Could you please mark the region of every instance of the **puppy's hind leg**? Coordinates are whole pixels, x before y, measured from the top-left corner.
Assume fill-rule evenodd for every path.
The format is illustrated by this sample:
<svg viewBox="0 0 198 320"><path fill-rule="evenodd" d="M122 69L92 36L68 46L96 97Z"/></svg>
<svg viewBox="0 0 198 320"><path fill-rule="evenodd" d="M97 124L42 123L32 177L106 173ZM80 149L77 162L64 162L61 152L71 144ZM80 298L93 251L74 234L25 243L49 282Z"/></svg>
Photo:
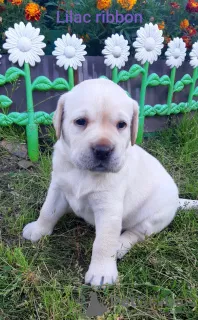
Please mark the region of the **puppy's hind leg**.
<svg viewBox="0 0 198 320"><path fill-rule="evenodd" d="M56 224L61 217L68 211L69 206L64 194L62 192L53 181L52 181L50 185L46 199L40 212L39 219L26 225L23 230L23 236L24 238L32 241L33 242L38 241L42 236L49 235L53 232L53 229Z"/></svg>
<svg viewBox="0 0 198 320"><path fill-rule="evenodd" d="M139 242L144 241L145 237L159 232L169 225L173 219L175 215L177 208L177 204L175 205L171 205L164 207L161 211L154 214L154 215L150 216L143 221L132 228L123 232L120 237L119 242L119 247L117 253L117 257L118 259L122 259L126 253L128 253L131 248L135 243Z"/></svg>

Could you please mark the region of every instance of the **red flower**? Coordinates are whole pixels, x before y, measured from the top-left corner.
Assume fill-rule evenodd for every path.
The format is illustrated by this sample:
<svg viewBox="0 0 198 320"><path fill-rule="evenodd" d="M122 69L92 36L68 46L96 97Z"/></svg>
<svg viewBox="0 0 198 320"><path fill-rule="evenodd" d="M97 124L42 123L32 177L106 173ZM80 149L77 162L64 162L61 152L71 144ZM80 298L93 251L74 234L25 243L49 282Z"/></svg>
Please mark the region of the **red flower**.
<svg viewBox="0 0 198 320"><path fill-rule="evenodd" d="M192 46L191 38L188 36L182 36L182 38L185 43L187 48L191 48Z"/></svg>
<svg viewBox="0 0 198 320"><path fill-rule="evenodd" d="M6 10L6 7L5 6L1 6L0 4L0 13Z"/></svg>
<svg viewBox="0 0 198 320"><path fill-rule="evenodd" d="M198 12L198 2L194 0L188 0L187 7L186 5L186 10L191 13L193 13L194 11L194 13Z"/></svg>
<svg viewBox="0 0 198 320"><path fill-rule="evenodd" d="M177 9L181 8L180 7L180 5L176 2L171 2L170 4L172 8Z"/></svg>
<svg viewBox="0 0 198 320"><path fill-rule="evenodd" d="M197 31L194 27L190 26L188 27L186 28L188 29L186 29L189 35L189 36L193 37L192 36L196 35Z"/></svg>

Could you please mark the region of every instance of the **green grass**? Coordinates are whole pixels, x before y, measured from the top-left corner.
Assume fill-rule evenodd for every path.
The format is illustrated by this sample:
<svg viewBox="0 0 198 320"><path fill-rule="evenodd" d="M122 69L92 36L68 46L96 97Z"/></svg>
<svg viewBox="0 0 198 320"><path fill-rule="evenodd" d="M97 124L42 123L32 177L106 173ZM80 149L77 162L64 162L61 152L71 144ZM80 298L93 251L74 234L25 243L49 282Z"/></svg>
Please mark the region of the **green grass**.
<svg viewBox="0 0 198 320"><path fill-rule="evenodd" d="M10 155L0 148L0 221L1 225L0 270L0 320L28 320L32 319L53 320L64 320L87 319L91 317L90 311L94 306L88 309L91 295L96 294L99 302L107 307L104 315L99 317L93 316L92 319L135 319L139 320L148 319L198 319L198 216L196 211L180 211L171 225L159 234L149 238L144 242L136 245L124 259L118 263L120 278L119 283L115 286L100 290L93 291L89 286L84 285L84 276L90 261L92 245L94 238L94 230L81 220L71 214L63 218L56 227L52 236L42 239L34 245L22 238L21 234L23 226L27 223L37 218L45 197L49 183L51 167L51 146L54 140L54 133L52 129L42 144L43 151L39 162L31 171L18 170L15 158L10 161ZM179 187L181 196L198 199L198 116L190 120L185 117L180 124L174 122L171 128L154 137L145 141L143 147L159 159L175 179ZM24 141L24 136L23 130L0 130L0 138ZM10 170L2 171L3 165L6 161L10 163Z"/></svg>

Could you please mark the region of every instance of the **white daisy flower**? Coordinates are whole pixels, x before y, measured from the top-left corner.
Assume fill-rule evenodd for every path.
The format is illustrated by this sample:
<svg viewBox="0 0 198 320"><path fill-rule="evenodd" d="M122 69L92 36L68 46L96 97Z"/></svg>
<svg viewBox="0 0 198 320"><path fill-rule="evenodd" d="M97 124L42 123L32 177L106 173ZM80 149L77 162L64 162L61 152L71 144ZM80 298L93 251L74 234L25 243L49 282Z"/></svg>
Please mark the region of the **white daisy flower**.
<svg viewBox="0 0 198 320"><path fill-rule="evenodd" d="M25 63L29 63L31 66L35 66L35 63L38 62L38 64L41 60L39 56L45 55L42 49L47 45L42 42L44 38L43 34L39 36L40 30L39 28L34 28L30 22L26 25L22 22L18 23L20 24L15 23L14 28L10 28L4 33L7 37L6 42L3 46L3 48L8 50L9 56L9 60L13 63L19 62L18 63L20 67Z"/></svg>
<svg viewBox="0 0 198 320"><path fill-rule="evenodd" d="M190 65L194 68L198 67L198 40L197 42L193 44L193 47L191 52L190 55L191 58Z"/></svg>
<svg viewBox="0 0 198 320"><path fill-rule="evenodd" d="M0 53L0 60L2 57L2 55ZM1 65L1 60L0 62Z"/></svg>
<svg viewBox="0 0 198 320"><path fill-rule="evenodd" d="M128 61L128 57L130 53L129 50L128 41L124 39L123 35L121 35L115 34L105 40L105 47L102 51L102 55L103 53L105 55L105 59L104 63L112 69L116 67L120 69L121 67L125 66L126 61Z"/></svg>
<svg viewBox="0 0 198 320"><path fill-rule="evenodd" d="M55 50L51 53L56 57L57 61L57 65L60 67L64 67L65 71L66 70L70 67L71 67L76 70L78 66L82 66L82 61L85 61L84 55L88 54L84 50L87 46L82 44L82 39L78 39L75 34L71 36L68 32L66 35L62 35L62 39L60 38L59 38L54 42L56 47L55 46Z"/></svg>
<svg viewBox="0 0 198 320"><path fill-rule="evenodd" d="M135 58L143 64L145 64L145 62L149 62L151 64L155 61L157 61L159 55L161 55L161 51L164 45L163 44L164 39L162 36L162 30L159 30L159 29L157 24L154 25L151 23L147 24L145 24L145 27L141 27L137 32L137 36L136 40L133 44L133 48L134 47L136 51Z"/></svg>
<svg viewBox="0 0 198 320"><path fill-rule="evenodd" d="M168 49L165 54L167 58L166 64L171 68L176 67L176 68L180 67L185 59L186 55L186 45L183 40L183 39L177 37L168 43Z"/></svg>

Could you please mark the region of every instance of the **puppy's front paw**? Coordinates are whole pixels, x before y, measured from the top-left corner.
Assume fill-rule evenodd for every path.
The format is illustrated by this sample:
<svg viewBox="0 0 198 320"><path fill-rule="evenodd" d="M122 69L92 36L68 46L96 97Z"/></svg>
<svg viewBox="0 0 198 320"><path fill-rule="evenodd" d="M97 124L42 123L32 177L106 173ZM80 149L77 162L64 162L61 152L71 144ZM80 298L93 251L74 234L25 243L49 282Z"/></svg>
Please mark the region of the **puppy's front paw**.
<svg viewBox="0 0 198 320"><path fill-rule="evenodd" d="M32 240L30 241L35 242L39 240L42 236L49 235L51 234L53 230L48 228L49 227L43 226L37 221L35 221L26 225L23 230L23 237L28 240Z"/></svg>
<svg viewBox="0 0 198 320"><path fill-rule="evenodd" d="M89 266L89 270L87 272L85 276L85 283L87 284L91 284L91 286L102 286L107 284L111 284L110 285L115 283L118 277L118 274L116 262L112 262L110 263L106 263L102 265L100 263L96 265L97 264L92 264Z"/></svg>

